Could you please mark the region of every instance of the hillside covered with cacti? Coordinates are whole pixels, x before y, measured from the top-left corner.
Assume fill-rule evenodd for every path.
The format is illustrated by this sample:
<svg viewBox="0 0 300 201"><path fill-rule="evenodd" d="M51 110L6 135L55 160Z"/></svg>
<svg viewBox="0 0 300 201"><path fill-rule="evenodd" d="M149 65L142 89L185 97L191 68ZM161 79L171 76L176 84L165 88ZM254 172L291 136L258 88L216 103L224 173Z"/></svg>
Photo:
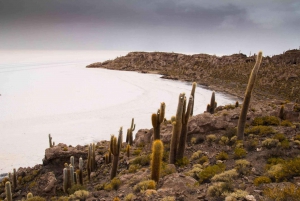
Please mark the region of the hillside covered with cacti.
<svg viewBox="0 0 300 201"><path fill-rule="evenodd" d="M138 130L134 135L135 127L134 118L128 121L128 129L120 127L118 135L112 135L109 141L103 141L86 145L69 146L63 143L55 145L52 141L55 136L48 135L49 147L45 151L43 163L33 167L15 169L0 182L0 199L13 200L50 200L65 201L74 200L103 201L110 200L141 201L148 200L177 201L191 200L214 201L257 201L261 200L272 201L294 201L299 200L300 194L300 107L297 103L286 100L251 100L251 95L255 87L262 62L262 53L259 52L253 69L250 74L243 104L237 101L229 105L217 106L216 92L212 92L211 100L207 100L207 110L200 114L193 114L196 86L194 81L190 94L179 93L177 109L171 119L164 118L166 103L161 103L158 110L148 115L154 128Z"/></svg>
<svg viewBox="0 0 300 201"><path fill-rule="evenodd" d="M201 54L187 55L176 53L154 52L131 52L125 56L103 62L94 63L87 66L89 68L104 68L117 70L136 71L147 73L158 73L163 75L162 78L187 81L192 82L196 82L201 85L207 86L213 90L225 92L243 97L247 84L250 73L255 62L255 55L248 56L244 54L234 54L220 57L215 55ZM279 55L267 56L263 57L261 66L255 86L254 97L260 99L271 98L295 101L299 100L300 88L300 50L288 50Z"/></svg>

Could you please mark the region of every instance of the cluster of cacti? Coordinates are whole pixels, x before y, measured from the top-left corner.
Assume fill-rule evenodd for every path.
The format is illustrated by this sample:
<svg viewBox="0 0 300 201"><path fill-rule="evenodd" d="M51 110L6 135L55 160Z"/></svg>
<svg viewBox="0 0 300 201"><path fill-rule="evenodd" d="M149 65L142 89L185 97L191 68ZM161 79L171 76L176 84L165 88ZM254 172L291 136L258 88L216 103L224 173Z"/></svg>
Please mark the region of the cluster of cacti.
<svg viewBox="0 0 300 201"><path fill-rule="evenodd" d="M132 118L131 127L127 130L126 143L128 143L130 145L134 144L133 143L133 132L135 129L134 118Z"/></svg>
<svg viewBox="0 0 300 201"><path fill-rule="evenodd" d="M50 133L48 136L49 140L49 146L50 148L54 146L56 145L54 144L56 143L52 142L52 138Z"/></svg>
<svg viewBox="0 0 300 201"><path fill-rule="evenodd" d="M210 114L214 114L215 110L215 109L217 106L217 102L215 102L215 92L213 91L212 93L211 100L210 104L207 105L207 112L212 113Z"/></svg>
<svg viewBox="0 0 300 201"><path fill-rule="evenodd" d="M91 172L93 172L94 171L96 166L95 157L95 144L93 143L94 144L90 144L88 148L88 155L87 166L88 178L90 181L90 176Z"/></svg>
<svg viewBox="0 0 300 201"><path fill-rule="evenodd" d="M156 114L154 112L152 115L152 122L154 133L154 137L153 139L155 140L160 139L160 126L163 121L164 121L165 111L165 107L166 107L164 102L162 102L160 106L160 110L159 108Z"/></svg>
<svg viewBox="0 0 300 201"><path fill-rule="evenodd" d="M192 85L191 95L193 98L192 108L191 109L190 116L193 116L194 107L195 97L195 92L197 85L197 83L195 82L193 82Z"/></svg>
<svg viewBox="0 0 300 201"><path fill-rule="evenodd" d="M179 98L177 110L176 117L171 119L173 127L171 142L170 152L170 156L169 161L171 164L175 164L176 160L181 159L183 156L185 147L187 131L187 124L189 119L192 106L193 102L193 98L194 97L190 96L187 108L186 110L186 98L184 93L179 94Z"/></svg>
<svg viewBox="0 0 300 201"><path fill-rule="evenodd" d="M261 63L262 57L262 52L260 51L257 56L256 62L254 67L249 78L248 84L247 87L245 94L244 100L241 111L238 123L237 135L237 139L239 140L243 140L244 136L244 132L246 121L247 114L249 106L253 88L255 83L256 77Z"/></svg>
<svg viewBox="0 0 300 201"><path fill-rule="evenodd" d="M162 162L163 154L164 149L163 144L161 140L156 140L153 142L152 149L151 172L151 180L158 182L160 177L161 166Z"/></svg>
<svg viewBox="0 0 300 201"><path fill-rule="evenodd" d="M5 184L5 189L6 197L7 201L12 201L12 196L11 185L9 181L8 180Z"/></svg>
<svg viewBox="0 0 300 201"><path fill-rule="evenodd" d="M118 139L114 136L112 135L110 144L110 148L111 152L113 155L113 163L111 171L111 179L112 179L116 176L118 167L119 157L120 152L122 145L122 136L123 134L122 127L120 127Z"/></svg>

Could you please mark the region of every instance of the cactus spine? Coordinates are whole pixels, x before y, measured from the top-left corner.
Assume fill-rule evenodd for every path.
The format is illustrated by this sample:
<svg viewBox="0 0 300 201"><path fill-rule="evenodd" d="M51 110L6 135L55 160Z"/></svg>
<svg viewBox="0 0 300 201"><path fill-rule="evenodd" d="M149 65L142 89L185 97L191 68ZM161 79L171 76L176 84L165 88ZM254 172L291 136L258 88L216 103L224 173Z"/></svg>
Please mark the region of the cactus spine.
<svg viewBox="0 0 300 201"><path fill-rule="evenodd" d="M80 185L83 185L83 160L81 156L79 159L79 166L78 177L78 181Z"/></svg>
<svg viewBox="0 0 300 201"><path fill-rule="evenodd" d="M181 132L180 139L178 143L178 149L176 158L177 160L182 159L184 154L187 137L188 123L188 122L193 105L193 99L192 94L189 99L188 105L186 110L186 97L184 100L182 119L182 127Z"/></svg>
<svg viewBox="0 0 300 201"><path fill-rule="evenodd" d="M111 179L112 179L116 176L118 167L119 156L122 144L122 137L123 133L122 130L122 126L119 131L119 134L118 139L114 136L111 137L112 140L110 144L110 148L111 152L113 155L113 164L111 172Z"/></svg>
<svg viewBox="0 0 300 201"><path fill-rule="evenodd" d="M16 170L14 167L13 172L13 181L12 179L13 185L13 189L15 192L17 185L17 177Z"/></svg>
<svg viewBox="0 0 300 201"><path fill-rule="evenodd" d="M260 51L257 56L256 62L254 67L250 75L250 76L245 94L244 100L241 111L238 123L237 135L237 139L239 140L243 140L244 138L244 132L247 114L250 102L252 92L255 82L258 71L261 63L262 57L262 52Z"/></svg>
<svg viewBox="0 0 300 201"><path fill-rule="evenodd" d="M158 182L160 177L161 166L162 162L163 154L164 149L163 144L161 140L155 140L152 146L152 153L151 170L151 180Z"/></svg>
<svg viewBox="0 0 300 201"><path fill-rule="evenodd" d="M195 97L195 91L197 84L196 82L193 82L192 86L191 95L193 97L193 101L191 109L190 116L193 116L194 107Z"/></svg>
<svg viewBox="0 0 300 201"><path fill-rule="evenodd" d="M134 118L132 118L131 127L127 130L126 143L128 143L131 147L133 143L133 132L135 129Z"/></svg>
<svg viewBox="0 0 300 201"><path fill-rule="evenodd" d="M175 121L172 122L173 126L172 136L171 140L170 153L169 163L171 164L175 164L176 160L177 151L177 147L179 140L182 127L182 119L183 109L185 94L183 93L182 92L179 96L179 98L177 110Z"/></svg>
<svg viewBox="0 0 300 201"><path fill-rule="evenodd" d="M12 201L12 198L11 185L9 181L8 180L5 184L5 188L6 196L7 201Z"/></svg>
<svg viewBox="0 0 300 201"><path fill-rule="evenodd" d="M159 108L156 114L154 112L152 115L152 124L154 132L154 140L160 139L160 126L163 121L164 121L165 113L165 107L166 107L164 102L162 102L160 106L160 110Z"/></svg>

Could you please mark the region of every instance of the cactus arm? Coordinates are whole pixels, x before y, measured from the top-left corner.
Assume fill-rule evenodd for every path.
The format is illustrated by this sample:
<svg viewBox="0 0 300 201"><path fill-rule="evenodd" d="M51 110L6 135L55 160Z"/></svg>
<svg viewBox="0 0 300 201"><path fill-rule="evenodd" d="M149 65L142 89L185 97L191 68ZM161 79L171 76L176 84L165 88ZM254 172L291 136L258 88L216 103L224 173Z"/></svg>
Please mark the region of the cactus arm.
<svg viewBox="0 0 300 201"><path fill-rule="evenodd" d="M262 57L262 52L260 51L257 56L256 62L254 67L250 75L247 87L245 94L244 102L243 102L241 111L238 123L237 135L237 139L239 140L243 140L244 138L244 132L247 114L249 106L253 88L255 83L256 77L261 63Z"/></svg>
<svg viewBox="0 0 300 201"><path fill-rule="evenodd" d="M193 82L192 86L191 95L193 98L192 108L191 109L190 116L193 116L194 108L195 95L195 91L197 86L197 83L195 82Z"/></svg>

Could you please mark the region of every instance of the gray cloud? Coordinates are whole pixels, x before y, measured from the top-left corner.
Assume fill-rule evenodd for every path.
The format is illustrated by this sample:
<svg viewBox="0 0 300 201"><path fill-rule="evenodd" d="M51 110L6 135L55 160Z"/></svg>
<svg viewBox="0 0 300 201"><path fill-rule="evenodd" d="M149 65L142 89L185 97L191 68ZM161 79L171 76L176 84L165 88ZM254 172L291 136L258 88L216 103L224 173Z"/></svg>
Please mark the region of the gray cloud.
<svg viewBox="0 0 300 201"><path fill-rule="evenodd" d="M279 53L289 48L297 48L300 43L299 33L300 29L300 3L296 0L288 0L284 1L274 0L258 1L260 0L244 1L225 0L219 1L197 0L128 0L124 1L114 0L30 0L25 1L13 0L8 1L0 0L0 49L76 49L131 50L188 52L200 52L222 54L230 54L241 50L246 53L263 49L268 54Z"/></svg>

